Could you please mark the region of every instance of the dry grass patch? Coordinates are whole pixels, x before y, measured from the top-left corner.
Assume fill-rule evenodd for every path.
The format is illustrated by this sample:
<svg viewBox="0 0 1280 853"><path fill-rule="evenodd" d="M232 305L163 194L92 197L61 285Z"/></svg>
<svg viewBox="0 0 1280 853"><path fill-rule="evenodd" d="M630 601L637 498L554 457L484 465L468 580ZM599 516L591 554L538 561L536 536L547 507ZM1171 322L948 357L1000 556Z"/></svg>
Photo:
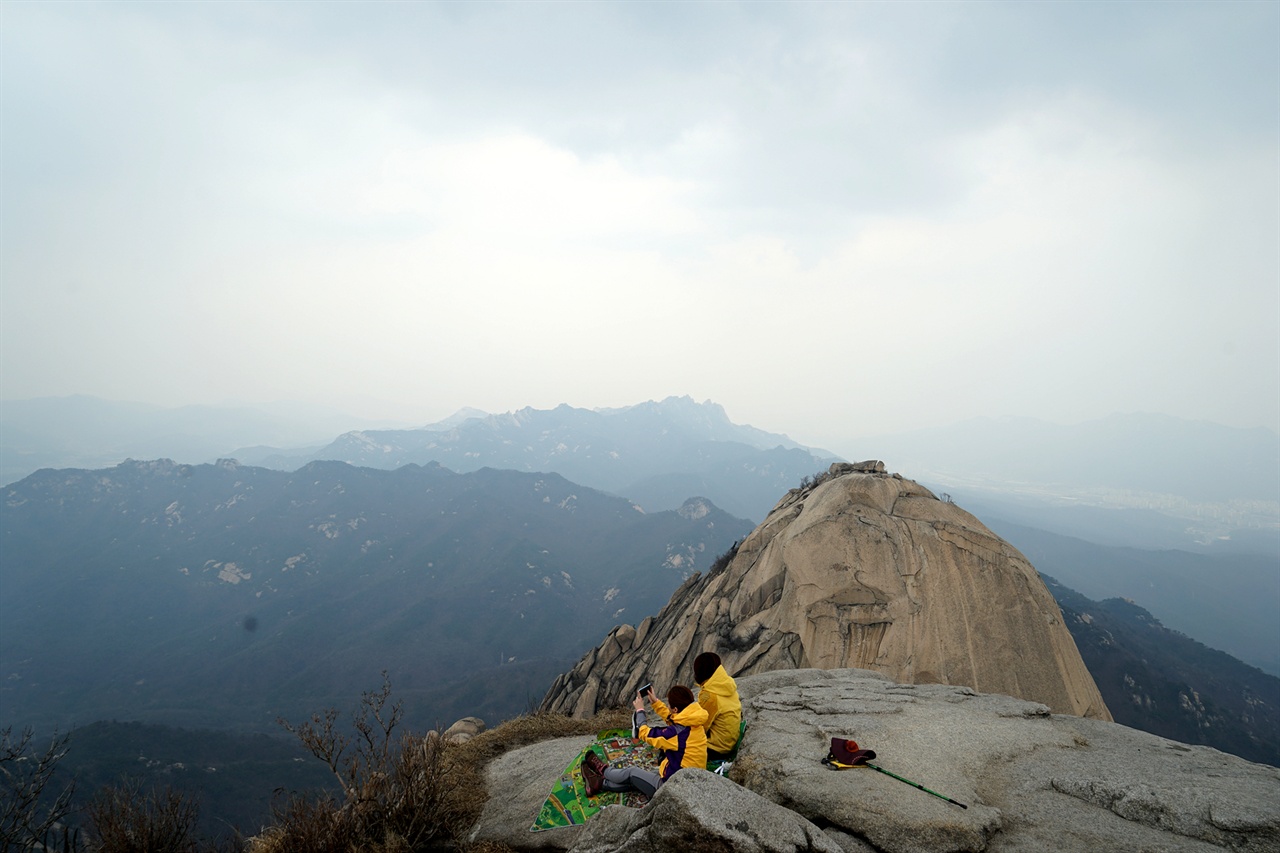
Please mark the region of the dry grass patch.
<svg viewBox="0 0 1280 853"><path fill-rule="evenodd" d="M559 713L541 712L514 718L483 732L466 742L452 746L460 758L482 768L496 757L521 747L555 738L596 733L605 729L630 728L632 714L625 708L616 708L598 712L590 718L578 719Z"/></svg>

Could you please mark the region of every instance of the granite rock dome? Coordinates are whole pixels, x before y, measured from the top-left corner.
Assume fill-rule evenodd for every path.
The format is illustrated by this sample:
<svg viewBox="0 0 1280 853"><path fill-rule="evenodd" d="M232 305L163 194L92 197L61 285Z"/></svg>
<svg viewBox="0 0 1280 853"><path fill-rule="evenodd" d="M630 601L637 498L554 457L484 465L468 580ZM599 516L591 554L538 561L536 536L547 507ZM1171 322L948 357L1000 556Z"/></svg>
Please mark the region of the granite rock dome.
<svg viewBox="0 0 1280 853"><path fill-rule="evenodd" d="M1042 703L1054 712L1105 720L1112 719L1049 591L1026 558L966 511L910 480L885 472L883 462L835 463L827 473L788 493L727 561L686 581L657 616L615 628L600 645L554 682L542 703L543 709L580 715L623 702L646 680L661 685L692 682L692 660L703 651L716 651L734 676L797 668L874 670L899 683L960 685Z"/></svg>

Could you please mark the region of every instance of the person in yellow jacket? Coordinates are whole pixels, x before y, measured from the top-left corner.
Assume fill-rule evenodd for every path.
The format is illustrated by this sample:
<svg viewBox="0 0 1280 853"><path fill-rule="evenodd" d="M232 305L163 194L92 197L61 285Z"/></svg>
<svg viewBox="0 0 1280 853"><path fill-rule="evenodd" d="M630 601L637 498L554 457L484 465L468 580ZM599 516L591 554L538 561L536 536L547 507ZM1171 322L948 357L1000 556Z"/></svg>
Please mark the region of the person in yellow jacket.
<svg viewBox="0 0 1280 853"><path fill-rule="evenodd" d="M712 652L704 652L694 659L694 678L700 689L697 699L698 704L707 711L708 760L727 760L731 756L740 736L742 719L741 702L735 682L724 669L720 657Z"/></svg>
<svg viewBox="0 0 1280 853"><path fill-rule="evenodd" d="M591 749L584 755L582 769L588 796L595 796L600 790L617 792L635 789L651 798L659 786L682 768L690 767L705 768L707 757L707 742L705 730L707 712L695 701L691 689L677 684L667 692L667 704L658 699L651 689L646 693L654 711L668 725L650 728L645 722L644 699L638 695L634 702L639 737L662 752L663 758L658 774L636 767L609 768Z"/></svg>

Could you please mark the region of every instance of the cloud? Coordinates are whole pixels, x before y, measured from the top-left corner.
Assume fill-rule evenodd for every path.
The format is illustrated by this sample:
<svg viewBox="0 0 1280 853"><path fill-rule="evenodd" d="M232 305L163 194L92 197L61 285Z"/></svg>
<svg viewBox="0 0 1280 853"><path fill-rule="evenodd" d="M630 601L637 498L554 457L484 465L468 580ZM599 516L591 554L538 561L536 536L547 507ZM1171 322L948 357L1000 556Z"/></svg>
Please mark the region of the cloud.
<svg viewBox="0 0 1280 853"><path fill-rule="evenodd" d="M1280 21L1275 4L593 4L244 4L7 5L3 62L3 395L83 392L164 402L368 394L417 404L424 420L466 403L496 410L527 405L621 405L678 392L719 401L741 420L821 439L993 413L1077 419L1135 407L1244 424L1277 422L1277 121L1280 69L1266 34Z"/></svg>
<svg viewBox="0 0 1280 853"><path fill-rule="evenodd" d="M351 198L334 200L335 211L345 211L356 218L407 214L423 219L431 229L466 235L468 241L538 243L549 240L561 243L619 239L658 239L696 231L699 224L687 199L693 186L662 176L642 176L629 171L614 156L588 160L525 133L388 151L379 161L376 176L349 188Z"/></svg>

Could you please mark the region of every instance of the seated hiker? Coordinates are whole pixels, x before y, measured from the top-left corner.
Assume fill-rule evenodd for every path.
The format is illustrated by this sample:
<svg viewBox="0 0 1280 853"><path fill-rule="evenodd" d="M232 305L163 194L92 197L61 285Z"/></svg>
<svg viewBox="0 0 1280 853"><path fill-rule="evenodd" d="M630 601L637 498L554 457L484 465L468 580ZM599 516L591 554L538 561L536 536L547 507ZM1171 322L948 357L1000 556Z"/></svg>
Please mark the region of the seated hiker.
<svg viewBox="0 0 1280 853"><path fill-rule="evenodd" d="M707 712L708 718L706 725L708 744L707 755L708 761L727 761L734 757L741 732L742 715L740 699L734 679L724 670L720 657L712 652L704 652L694 659L694 678L700 689L697 701Z"/></svg>
<svg viewBox="0 0 1280 853"><path fill-rule="evenodd" d="M634 705L639 737L662 752L663 758L657 774L638 767L611 768L591 749L583 758L582 769L588 796L594 796L601 791L622 792L634 789L651 798L660 785L681 769L687 767L706 768L705 710L695 701L689 688L677 684L667 692L667 705L660 701L650 688L647 696L655 712L666 722L666 726L652 728L645 723L644 697L637 696Z"/></svg>

